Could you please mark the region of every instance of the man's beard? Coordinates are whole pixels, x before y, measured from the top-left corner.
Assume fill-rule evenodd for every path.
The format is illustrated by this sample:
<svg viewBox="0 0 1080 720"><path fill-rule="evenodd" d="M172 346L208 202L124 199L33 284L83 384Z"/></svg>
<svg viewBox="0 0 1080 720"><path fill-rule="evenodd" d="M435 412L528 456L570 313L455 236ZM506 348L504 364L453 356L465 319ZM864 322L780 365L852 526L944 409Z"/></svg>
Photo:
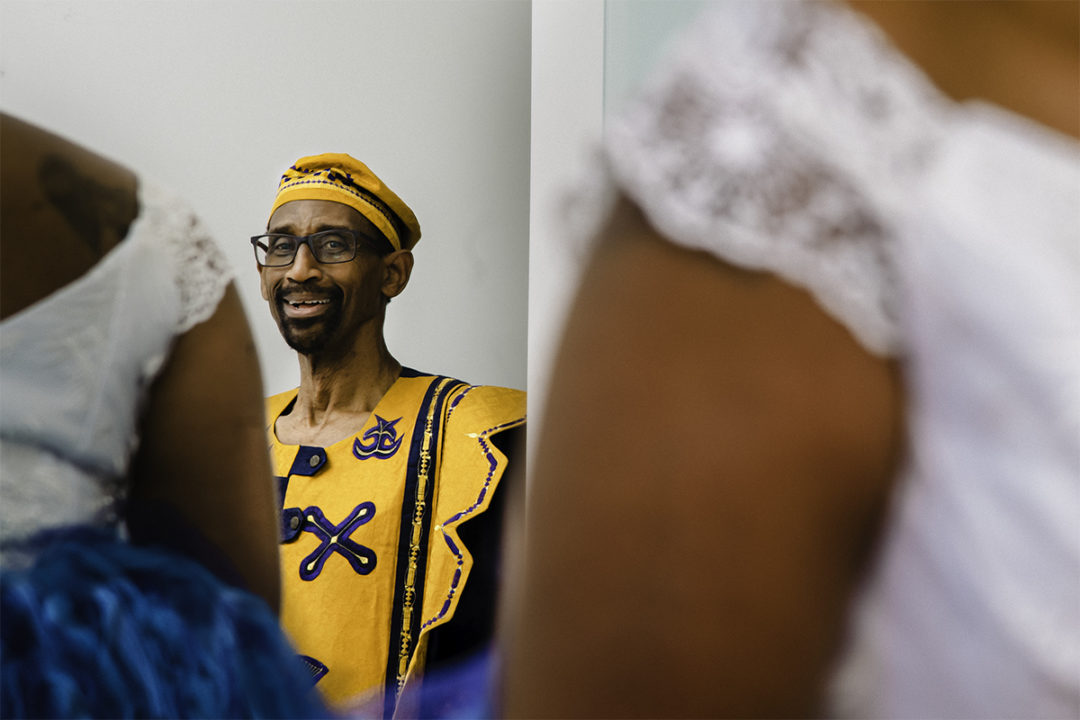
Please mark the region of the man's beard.
<svg viewBox="0 0 1080 720"><path fill-rule="evenodd" d="M277 318L279 329L285 342L296 352L306 355L314 355L326 350L334 338L335 332L340 328L341 314L341 295L340 291L331 294L330 303L326 312L314 318L288 318L284 311L285 300L279 298Z"/></svg>

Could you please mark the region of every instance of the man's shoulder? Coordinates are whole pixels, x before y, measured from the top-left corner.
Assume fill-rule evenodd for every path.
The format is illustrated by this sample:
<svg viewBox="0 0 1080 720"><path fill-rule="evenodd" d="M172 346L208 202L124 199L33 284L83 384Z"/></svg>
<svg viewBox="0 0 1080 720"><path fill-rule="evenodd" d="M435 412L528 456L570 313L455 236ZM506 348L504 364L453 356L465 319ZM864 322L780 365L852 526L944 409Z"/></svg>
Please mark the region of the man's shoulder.
<svg viewBox="0 0 1080 720"><path fill-rule="evenodd" d="M497 432L524 424L526 417L527 396L524 391L500 386L463 384L456 389L449 401L448 414L448 422L471 432L490 433Z"/></svg>
<svg viewBox="0 0 1080 720"><path fill-rule="evenodd" d="M493 385L475 385L452 377L417 371L405 367L402 372L402 378L419 378L426 379L425 388L429 387L431 381L438 379L448 379L449 393L447 397L449 419L457 418L458 422L467 419L477 422L502 422L519 424L525 420L527 395L525 391L512 388Z"/></svg>

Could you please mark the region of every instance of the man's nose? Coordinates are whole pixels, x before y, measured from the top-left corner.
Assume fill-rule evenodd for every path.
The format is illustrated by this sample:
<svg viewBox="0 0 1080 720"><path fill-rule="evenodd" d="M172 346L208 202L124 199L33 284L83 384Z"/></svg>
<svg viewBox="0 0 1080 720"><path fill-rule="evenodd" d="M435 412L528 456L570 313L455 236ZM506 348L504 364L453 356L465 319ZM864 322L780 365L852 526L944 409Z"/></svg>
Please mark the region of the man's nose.
<svg viewBox="0 0 1080 720"><path fill-rule="evenodd" d="M303 243L297 250L296 254L293 261L286 274L287 278L296 283L301 283L307 280L320 275L322 271L321 266L314 257L308 245Z"/></svg>

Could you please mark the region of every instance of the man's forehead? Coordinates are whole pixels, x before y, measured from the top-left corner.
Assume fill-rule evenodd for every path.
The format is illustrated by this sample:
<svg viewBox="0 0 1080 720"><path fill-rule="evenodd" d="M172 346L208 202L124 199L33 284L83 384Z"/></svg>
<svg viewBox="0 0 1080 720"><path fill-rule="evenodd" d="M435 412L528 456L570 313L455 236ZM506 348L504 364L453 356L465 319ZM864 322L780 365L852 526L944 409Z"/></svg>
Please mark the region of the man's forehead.
<svg viewBox="0 0 1080 720"><path fill-rule="evenodd" d="M275 210L268 224L268 230L272 232L287 232L295 234L305 234L329 227L345 227L358 230L366 235L381 237L381 233L374 224L355 209L342 203L326 200L304 199L285 203Z"/></svg>

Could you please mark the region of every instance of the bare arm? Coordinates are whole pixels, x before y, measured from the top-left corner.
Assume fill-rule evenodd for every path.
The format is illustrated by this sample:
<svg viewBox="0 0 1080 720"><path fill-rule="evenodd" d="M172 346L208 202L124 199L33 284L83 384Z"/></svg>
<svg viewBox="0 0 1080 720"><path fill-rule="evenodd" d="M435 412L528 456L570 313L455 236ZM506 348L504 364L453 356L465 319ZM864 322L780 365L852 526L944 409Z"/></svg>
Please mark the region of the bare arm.
<svg viewBox="0 0 1080 720"><path fill-rule="evenodd" d="M132 468L132 499L135 507L152 508L164 504L205 537L237 573L249 589L264 598L276 613L279 605L280 583L278 560L278 508L268 458L260 374L254 344L235 288L230 285L214 315L179 338L167 363L154 385L144 417L141 445Z"/></svg>
<svg viewBox="0 0 1080 720"><path fill-rule="evenodd" d="M631 204L624 202L585 276L562 346L528 503L527 560L508 656L505 698L508 715L530 717L806 716L818 710L827 669L841 639L845 609L876 529L889 488L899 437L899 390L895 368L869 355L805 293L767 275L746 272L664 242Z"/></svg>

